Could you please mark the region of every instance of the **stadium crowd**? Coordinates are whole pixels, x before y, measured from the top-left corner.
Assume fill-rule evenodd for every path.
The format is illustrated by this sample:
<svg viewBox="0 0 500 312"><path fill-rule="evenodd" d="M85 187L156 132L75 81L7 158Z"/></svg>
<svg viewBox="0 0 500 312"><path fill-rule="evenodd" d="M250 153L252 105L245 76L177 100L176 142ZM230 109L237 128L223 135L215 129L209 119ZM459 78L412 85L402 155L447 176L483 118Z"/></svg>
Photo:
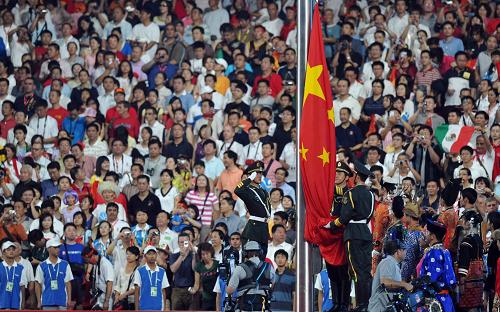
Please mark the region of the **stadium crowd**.
<svg viewBox="0 0 500 312"><path fill-rule="evenodd" d="M247 176L246 168L259 160L264 164L262 187L269 193L269 243L267 257L274 267L273 310L293 311L295 227L296 152L297 8L294 1L192 0L175 1L91 0L17 0L0 2L0 155L1 159L0 180L1 210L0 242L3 262L0 271L0 309L61 309L193 310L222 311L225 299L227 276L220 276L224 250L233 250L242 261L242 233L249 216L242 200L234 194L235 187Z"/></svg>

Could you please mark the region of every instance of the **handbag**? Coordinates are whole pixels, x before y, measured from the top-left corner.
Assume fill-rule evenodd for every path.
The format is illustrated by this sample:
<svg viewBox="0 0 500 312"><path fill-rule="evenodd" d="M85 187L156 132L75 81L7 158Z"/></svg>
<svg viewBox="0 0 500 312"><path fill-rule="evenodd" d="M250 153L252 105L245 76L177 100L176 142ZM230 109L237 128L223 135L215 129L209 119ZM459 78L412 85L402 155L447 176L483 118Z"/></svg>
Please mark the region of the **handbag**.
<svg viewBox="0 0 500 312"><path fill-rule="evenodd" d="M120 300L113 305L113 310L130 310L131 308L131 306L128 301L128 295L127 297L121 300ZM129 279L128 284L126 291L129 291L137 266L136 266L131 274Z"/></svg>

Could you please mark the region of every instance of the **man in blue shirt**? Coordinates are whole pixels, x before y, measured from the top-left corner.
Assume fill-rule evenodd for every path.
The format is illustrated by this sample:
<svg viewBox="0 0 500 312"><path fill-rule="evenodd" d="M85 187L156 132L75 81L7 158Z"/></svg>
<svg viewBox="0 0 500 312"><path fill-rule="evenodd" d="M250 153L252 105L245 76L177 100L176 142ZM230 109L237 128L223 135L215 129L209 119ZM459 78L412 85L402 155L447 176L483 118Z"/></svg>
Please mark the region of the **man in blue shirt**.
<svg viewBox="0 0 500 312"><path fill-rule="evenodd" d="M341 124L336 127L337 147L343 147L352 151L356 151L362 148L363 136L360 128L350 122L351 114L351 108L345 107L340 109L340 118Z"/></svg>
<svg viewBox="0 0 500 312"><path fill-rule="evenodd" d="M178 64L172 64L169 60L169 54L166 48L162 47L159 47L156 52L154 59L149 62L142 67L142 70L147 73L148 77L148 85L149 89L155 89L155 78L158 73L161 72L165 73L168 81L173 78L176 73L178 68Z"/></svg>
<svg viewBox="0 0 500 312"><path fill-rule="evenodd" d="M71 281L72 287L72 297L75 301L77 305L81 304L82 294L83 296L81 285L83 281L84 268L83 263L82 252L85 247L81 244L75 241L77 235L76 231L76 227L74 223L66 223L64 227L64 235L65 239L63 244L60 249L59 253L59 257L67 261L70 265L71 270L74 277L74 281Z"/></svg>
<svg viewBox="0 0 500 312"><path fill-rule="evenodd" d="M444 55L449 56L455 56L456 53L460 51L465 51L464 46L462 40L457 38L453 36L454 32L454 26L451 22L447 21L448 22L443 23L443 33L446 38L439 40L439 46L443 49Z"/></svg>
<svg viewBox="0 0 500 312"><path fill-rule="evenodd" d="M65 310L70 306L71 298L71 285L70 283L73 279L73 275L69 264L66 260L61 260L58 256L61 243L59 238L54 238L47 241L46 245L49 254L49 258L38 266L35 275L35 290L38 301L37 308L39 309L43 308L53 310Z"/></svg>
<svg viewBox="0 0 500 312"><path fill-rule="evenodd" d="M271 303L271 311L295 311L295 286L296 280L295 273L288 269L287 266L289 255L284 249L278 249L274 255L274 259L277 265L276 272L274 276Z"/></svg>
<svg viewBox="0 0 500 312"><path fill-rule="evenodd" d="M2 257L3 255L2 269L0 269L0 309L15 310L24 309L25 299L23 295L25 288L28 284L26 270L23 265L15 262L16 252L16 245L11 241L5 241L2 245Z"/></svg>
<svg viewBox="0 0 500 312"><path fill-rule="evenodd" d="M79 114L80 107L76 102L71 102L68 106L68 108L70 115L65 118L62 123L62 129L66 131L69 135L71 140L71 145L84 141L83 140L85 132L85 117L80 117Z"/></svg>
<svg viewBox="0 0 500 312"><path fill-rule="evenodd" d="M186 111L184 112L189 112L189 110L194 104L195 106L195 101L193 96L185 90L185 80L182 76L178 75L178 76L173 77L172 87L173 89L173 93L165 99L166 103L169 103L170 99L174 97L174 96L179 98L182 104L182 108Z"/></svg>
<svg viewBox="0 0 500 312"><path fill-rule="evenodd" d="M172 310L189 310L192 299L192 288L194 285L194 273L193 268L196 263L196 258L192 243L191 244L189 234L185 233L181 233L178 237L179 252L172 254L169 260L171 271L174 273L172 295Z"/></svg>
<svg viewBox="0 0 500 312"><path fill-rule="evenodd" d="M153 246L147 246L144 250L144 256L147 263L136 270L134 277L135 293L135 310L160 310L164 311L168 309L167 302L167 295L166 288L170 286L164 269L157 265L157 249Z"/></svg>

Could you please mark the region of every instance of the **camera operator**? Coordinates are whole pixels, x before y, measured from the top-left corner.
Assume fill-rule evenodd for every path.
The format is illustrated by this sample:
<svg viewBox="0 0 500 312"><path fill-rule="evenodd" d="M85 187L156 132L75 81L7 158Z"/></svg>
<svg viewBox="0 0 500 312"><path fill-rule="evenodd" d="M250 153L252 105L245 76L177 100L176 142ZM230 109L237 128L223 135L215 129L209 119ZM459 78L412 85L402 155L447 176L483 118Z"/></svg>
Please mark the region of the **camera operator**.
<svg viewBox="0 0 500 312"><path fill-rule="evenodd" d="M91 276L91 295L92 297L91 302L94 304L92 308L93 309L112 310L113 304L112 300L113 284L115 277L113 266L108 259L97 254L99 253L93 247L87 247L81 252L85 263L93 265Z"/></svg>
<svg viewBox="0 0 500 312"><path fill-rule="evenodd" d="M12 241L17 242L22 242L27 240L27 235L23 225L21 224L17 224L16 219L16 214L14 208L11 204L7 204L2 206L2 213L0 217L0 240L7 238Z"/></svg>
<svg viewBox="0 0 500 312"><path fill-rule="evenodd" d="M237 265L242 262L241 238L241 234L238 232L233 232L230 236L230 245L226 247L223 251L223 259L219 266L219 274L216 281L213 291L216 295L216 311L223 311L234 307L234 302L230 296L226 292L227 283L229 278Z"/></svg>
<svg viewBox="0 0 500 312"><path fill-rule="evenodd" d="M372 286L372 295L369 302L368 310L372 312L386 311L386 307L389 302L389 298L384 288L395 289L400 288L404 288L408 291L411 291L414 287L410 284L403 281L402 282L400 264L404 259L406 253L401 244L401 243L395 240L388 240L384 245L384 254L387 255L379 264L375 273Z"/></svg>
<svg viewBox="0 0 500 312"><path fill-rule="evenodd" d="M339 39L335 54L332 63L332 67L334 68L335 76L340 78L344 78L344 69L348 63L357 69L362 63L362 56L358 53L352 50L352 37L348 35L342 35Z"/></svg>
<svg viewBox="0 0 500 312"><path fill-rule="evenodd" d="M237 290L237 302L236 311L269 311L269 302L270 297L269 293L273 275L271 267L267 262L260 260L262 251L259 245L256 241L248 241L244 247L244 255L245 261L236 267L233 272L230 279L226 290L228 294L234 294Z"/></svg>
<svg viewBox="0 0 500 312"><path fill-rule="evenodd" d="M396 186L401 186L403 178L409 177L415 180L418 184L420 181L420 175L411 165L408 158L408 155L402 153L398 155L398 156L394 166L387 175L386 181L398 185Z"/></svg>

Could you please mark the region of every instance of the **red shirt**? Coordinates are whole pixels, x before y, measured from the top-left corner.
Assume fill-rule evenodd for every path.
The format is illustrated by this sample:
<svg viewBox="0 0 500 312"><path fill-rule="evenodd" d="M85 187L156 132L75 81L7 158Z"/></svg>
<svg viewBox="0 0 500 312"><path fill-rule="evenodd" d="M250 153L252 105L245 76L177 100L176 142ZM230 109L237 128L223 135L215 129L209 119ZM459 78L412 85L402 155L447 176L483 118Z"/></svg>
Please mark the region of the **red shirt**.
<svg viewBox="0 0 500 312"><path fill-rule="evenodd" d="M288 36L289 32L296 28L296 23L295 21L291 22L292 23L287 22L284 24L280 33L280 37L281 39L286 41Z"/></svg>
<svg viewBox="0 0 500 312"><path fill-rule="evenodd" d="M134 138L138 138L140 125L137 119L137 117L135 117L129 114L129 116L125 118L121 117L116 118L113 122L112 124L113 130L113 134L119 126L123 126L127 129L130 136Z"/></svg>
<svg viewBox="0 0 500 312"><path fill-rule="evenodd" d="M69 112L64 108L62 106L56 109L52 108L48 109L47 114L52 117L56 119L59 131L60 130L62 129L62 123L64 119L68 116L69 116Z"/></svg>
<svg viewBox="0 0 500 312"><path fill-rule="evenodd" d="M498 146L494 146L495 154L494 165L493 170L492 179L494 182L496 178L499 174L500 176L500 145L496 145Z"/></svg>
<svg viewBox="0 0 500 312"><path fill-rule="evenodd" d="M76 184L72 184L72 189L77 192L79 201L81 202L83 198L89 195L91 191L90 186L88 183L84 183L84 185L82 189L79 188Z"/></svg>
<svg viewBox="0 0 500 312"><path fill-rule="evenodd" d="M5 139L7 139L7 137L9 130L15 127L16 123L14 118L13 117L9 119L4 119L0 121L0 136Z"/></svg>
<svg viewBox="0 0 500 312"><path fill-rule="evenodd" d="M256 93L258 87L258 83L259 81L264 79L269 81L270 86L269 91L269 95L273 96L271 97L276 97L277 94L281 91L283 87L282 84L282 79L280 75L273 73L267 77L263 77L262 75L257 76L254 81L252 92L253 97Z"/></svg>

